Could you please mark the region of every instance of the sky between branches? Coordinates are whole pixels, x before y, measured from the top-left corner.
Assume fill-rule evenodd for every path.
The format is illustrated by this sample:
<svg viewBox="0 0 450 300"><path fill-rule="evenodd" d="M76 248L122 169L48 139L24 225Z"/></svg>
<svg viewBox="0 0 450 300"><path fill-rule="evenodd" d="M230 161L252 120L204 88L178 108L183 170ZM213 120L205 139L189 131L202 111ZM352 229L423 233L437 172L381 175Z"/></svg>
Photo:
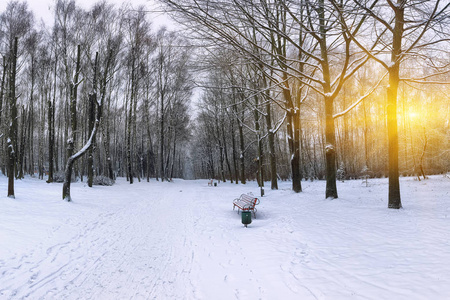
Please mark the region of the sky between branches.
<svg viewBox="0 0 450 300"><path fill-rule="evenodd" d="M120 0L107 0L108 3L115 4L117 8L124 4L131 4L134 8L142 4L153 16L153 23L159 26L163 25L167 26L171 23L168 18L165 14L161 13L157 3L153 0L130 0L126 1ZM39 24L42 19L47 25L51 26L53 23L53 9L56 0L25 0L28 4L29 9L32 10L35 16L35 19ZM96 3L102 0L76 0L76 4L86 10L89 10ZM7 6L7 4L10 0L8 1L0 1L0 13L4 12Z"/></svg>

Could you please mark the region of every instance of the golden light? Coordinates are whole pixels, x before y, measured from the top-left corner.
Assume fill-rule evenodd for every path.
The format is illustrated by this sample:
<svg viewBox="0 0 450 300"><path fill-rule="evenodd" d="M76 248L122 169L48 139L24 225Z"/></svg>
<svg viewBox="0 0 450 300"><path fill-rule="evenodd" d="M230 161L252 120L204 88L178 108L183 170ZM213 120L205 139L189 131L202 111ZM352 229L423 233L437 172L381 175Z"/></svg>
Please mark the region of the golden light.
<svg viewBox="0 0 450 300"><path fill-rule="evenodd" d="M414 112L409 112L409 114L408 114L410 118L410 119L414 119L414 118L418 117L418 113Z"/></svg>

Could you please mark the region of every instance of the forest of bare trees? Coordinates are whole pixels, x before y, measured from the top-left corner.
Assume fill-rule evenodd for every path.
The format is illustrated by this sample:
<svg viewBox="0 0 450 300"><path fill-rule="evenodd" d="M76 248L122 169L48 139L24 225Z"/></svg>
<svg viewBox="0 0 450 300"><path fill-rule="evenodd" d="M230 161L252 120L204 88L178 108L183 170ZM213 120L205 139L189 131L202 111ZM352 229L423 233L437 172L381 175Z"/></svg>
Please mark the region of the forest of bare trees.
<svg viewBox="0 0 450 300"><path fill-rule="evenodd" d="M416 176L418 180L450 170L450 15L449 1L395 0L259 0L161 0L161 5L176 21L176 30L158 27L144 7L114 6L103 0L85 11L73 0L56 0L53 9L54 19L47 24L38 22L24 1L10 1L0 16L0 52L1 56L0 93L0 169L9 179L8 196L14 197L14 180L29 175L51 182L65 182L64 198L70 201L70 181L85 180L90 184L109 184L117 177L127 177L128 181L211 178L238 184L253 180L277 190L279 180L292 180L292 190L302 192L302 180L326 180L325 197L338 198L337 181L364 177L389 177L389 208L401 208L399 176Z"/></svg>

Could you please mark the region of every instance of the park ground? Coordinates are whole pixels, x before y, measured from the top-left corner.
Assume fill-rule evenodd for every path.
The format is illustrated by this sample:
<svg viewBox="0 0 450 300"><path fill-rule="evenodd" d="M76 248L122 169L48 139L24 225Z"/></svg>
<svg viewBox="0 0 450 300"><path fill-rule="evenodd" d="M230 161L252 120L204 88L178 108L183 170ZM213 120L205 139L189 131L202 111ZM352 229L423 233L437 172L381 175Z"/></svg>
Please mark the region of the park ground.
<svg viewBox="0 0 450 300"><path fill-rule="evenodd" d="M387 209L388 179L369 179L368 186L361 180L338 182L339 199L325 199L325 181L302 182L303 192L298 194L290 190L291 182L279 182L280 190L271 190L267 187L251 224L245 228L237 211L232 209L232 200L243 193L261 194L255 182L242 185L221 182L215 187L209 187L206 180L175 180L171 182L135 182L132 186L120 177L113 187L97 186L90 188L82 181L72 184L72 203L61 200L62 185L29 178L15 181L16 199L7 198L7 178L0 175L0 191L5 191L0 198L0 299L307 299L435 299L450 299L450 178L437 174L422 182L412 178L401 178L402 210Z"/></svg>

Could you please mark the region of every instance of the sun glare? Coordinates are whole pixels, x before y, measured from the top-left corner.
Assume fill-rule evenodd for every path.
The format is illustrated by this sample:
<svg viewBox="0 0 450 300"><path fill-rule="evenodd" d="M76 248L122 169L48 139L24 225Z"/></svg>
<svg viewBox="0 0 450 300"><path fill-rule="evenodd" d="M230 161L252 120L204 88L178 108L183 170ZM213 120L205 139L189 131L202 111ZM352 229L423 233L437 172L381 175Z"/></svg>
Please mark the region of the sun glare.
<svg viewBox="0 0 450 300"><path fill-rule="evenodd" d="M410 119L414 119L419 116L418 115L416 112L409 112L409 115Z"/></svg>

